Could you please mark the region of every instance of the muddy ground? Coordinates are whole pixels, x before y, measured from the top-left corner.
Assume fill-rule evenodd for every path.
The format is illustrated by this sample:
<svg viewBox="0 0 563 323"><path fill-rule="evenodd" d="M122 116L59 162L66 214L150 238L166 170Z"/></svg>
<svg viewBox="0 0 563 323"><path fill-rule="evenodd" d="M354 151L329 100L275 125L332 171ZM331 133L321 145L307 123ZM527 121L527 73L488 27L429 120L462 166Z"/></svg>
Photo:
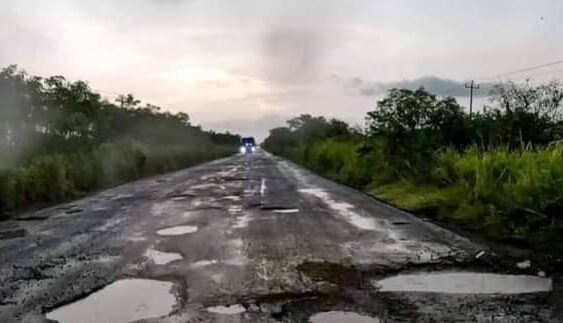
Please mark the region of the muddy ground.
<svg viewBox="0 0 563 323"><path fill-rule="evenodd" d="M25 214L16 219L0 223L0 322L45 322L57 320L64 322L109 322L113 321L171 322L330 322L339 321L368 322L562 322L563 295L556 268L531 256L508 256L377 201L363 194L320 177L291 163L263 152L252 155L239 155L177 172L139 181L104 191L75 202ZM441 283L424 286L424 276L446 273ZM384 279L395 279L407 274L418 275L399 282L391 291ZM331 320L314 314L334 312ZM451 279L451 273L476 273ZM480 276L479 273L498 273L504 276Z"/></svg>

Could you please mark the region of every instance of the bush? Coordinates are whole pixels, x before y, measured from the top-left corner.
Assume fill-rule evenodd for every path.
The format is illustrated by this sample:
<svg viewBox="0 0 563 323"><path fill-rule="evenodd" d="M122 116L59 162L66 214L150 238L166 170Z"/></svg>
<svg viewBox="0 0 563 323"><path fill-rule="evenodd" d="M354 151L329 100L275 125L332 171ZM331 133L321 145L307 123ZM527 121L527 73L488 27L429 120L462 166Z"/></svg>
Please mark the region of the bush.
<svg viewBox="0 0 563 323"><path fill-rule="evenodd" d="M229 155L233 153L234 148L230 146L222 147L216 147L212 146L205 150L192 148L188 146L158 147L153 147L135 142L122 142L118 143L105 144L90 152L48 155L38 157L25 166L21 166L15 169L0 171L0 215L19 208L38 203L53 203L77 197L88 191L119 184L146 176L175 170L193 165L197 163Z"/></svg>

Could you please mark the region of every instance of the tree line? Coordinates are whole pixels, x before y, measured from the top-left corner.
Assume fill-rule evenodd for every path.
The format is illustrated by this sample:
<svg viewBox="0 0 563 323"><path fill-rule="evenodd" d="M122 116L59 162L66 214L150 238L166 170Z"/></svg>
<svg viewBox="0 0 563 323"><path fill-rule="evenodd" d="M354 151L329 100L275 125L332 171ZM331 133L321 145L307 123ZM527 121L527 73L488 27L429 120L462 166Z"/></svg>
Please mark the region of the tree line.
<svg viewBox="0 0 563 323"><path fill-rule="evenodd" d="M353 128L339 120L305 115L289 120L287 126L273 129L263 145L267 150L289 158L334 179L367 191L402 208L432 216L440 220L496 239L516 241L530 244L539 241L559 240L563 210L563 146L560 142L563 136L562 102L563 88L558 81L540 85L508 83L499 84L493 88L490 100L481 110L470 116L453 97L439 97L425 90L391 89L366 116L366 126Z"/></svg>
<svg viewBox="0 0 563 323"><path fill-rule="evenodd" d="M74 197L92 189L113 185L144 176L180 168L202 161L233 153L240 140L238 135L205 131L201 127L192 125L186 113L171 113L151 104L143 104L131 94L121 95L112 102L104 98L83 81L70 81L62 76L39 77L29 75L14 64L0 70L0 213L8 213L35 203L54 202Z"/></svg>

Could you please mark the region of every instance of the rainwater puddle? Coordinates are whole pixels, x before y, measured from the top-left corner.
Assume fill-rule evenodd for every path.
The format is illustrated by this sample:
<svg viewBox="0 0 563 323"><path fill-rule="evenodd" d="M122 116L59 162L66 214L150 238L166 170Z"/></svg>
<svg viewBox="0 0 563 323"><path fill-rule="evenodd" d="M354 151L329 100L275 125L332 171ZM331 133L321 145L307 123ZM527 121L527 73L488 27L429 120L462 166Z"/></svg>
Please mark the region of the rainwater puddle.
<svg viewBox="0 0 563 323"><path fill-rule="evenodd" d="M246 310L242 305L238 304L233 304L235 305L223 306L215 306L209 307L208 306L207 311L213 313L227 315L232 315L244 313Z"/></svg>
<svg viewBox="0 0 563 323"><path fill-rule="evenodd" d="M178 253L171 253L163 252L156 250L152 249L148 249L145 254L145 258L146 257L152 261L157 265L162 265L167 264L173 261L178 260L184 258Z"/></svg>
<svg viewBox="0 0 563 323"><path fill-rule="evenodd" d="M552 291L552 279L526 275L506 275L486 273L439 273L437 274L416 274L400 275L374 282L374 285L384 292L428 292L458 294L515 294Z"/></svg>
<svg viewBox="0 0 563 323"><path fill-rule="evenodd" d="M352 312L328 311L330 312L326 312L318 313L310 317L309 322L314 323L344 323L342 322L351 323L380 323L381 321L377 318L362 315Z"/></svg>
<svg viewBox="0 0 563 323"><path fill-rule="evenodd" d="M196 226L185 225L183 226L176 226L168 228L158 230L156 233L158 234L156 235L167 236L173 236L187 234L196 232L199 228Z"/></svg>
<svg viewBox="0 0 563 323"><path fill-rule="evenodd" d="M196 268L198 268L213 265L218 263L218 261L216 260L199 260L201 261L197 261L192 264L191 267Z"/></svg>
<svg viewBox="0 0 563 323"><path fill-rule="evenodd" d="M297 209L282 209L278 210L274 210L273 213L288 214L294 213L298 213L300 211Z"/></svg>
<svg viewBox="0 0 563 323"><path fill-rule="evenodd" d="M170 292L173 284L169 282L144 279L123 279L115 282L107 286L83 299L56 309L46 314L48 319L59 321L61 323L71 322L94 323L104 322L105 323L118 323L134 321L147 318L157 317L169 314L172 310L176 302L175 298Z"/></svg>

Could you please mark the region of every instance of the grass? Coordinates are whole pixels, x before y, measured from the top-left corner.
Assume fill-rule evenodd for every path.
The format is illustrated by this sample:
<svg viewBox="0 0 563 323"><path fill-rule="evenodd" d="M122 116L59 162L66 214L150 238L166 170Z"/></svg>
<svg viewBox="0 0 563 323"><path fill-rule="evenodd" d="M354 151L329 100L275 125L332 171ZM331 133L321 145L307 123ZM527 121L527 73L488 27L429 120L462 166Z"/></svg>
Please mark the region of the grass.
<svg viewBox="0 0 563 323"><path fill-rule="evenodd" d="M188 146L154 147L136 142L119 142L121 143L104 144L92 151L61 154L53 154L40 156L21 166L9 169L0 170L0 219L7 216L20 209L33 205L58 202L78 197L89 191L116 185L151 175L179 169L209 160L233 154L233 148L213 145L196 149Z"/></svg>
<svg viewBox="0 0 563 323"><path fill-rule="evenodd" d="M485 238L501 241L517 241L535 245L553 244L561 241L563 209L563 144L555 144L541 148L526 147L516 151L501 147L485 150L474 147L461 152L452 150L438 151L430 162L430 171L424 176L402 176L405 172L396 169L393 163L387 160L383 151L373 151L371 155L360 157L357 152L362 143L348 138L331 138L311 142L304 146L294 147L288 157L328 177L363 190L394 205L417 214L435 217L439 221L451 224Z"/></svg>

